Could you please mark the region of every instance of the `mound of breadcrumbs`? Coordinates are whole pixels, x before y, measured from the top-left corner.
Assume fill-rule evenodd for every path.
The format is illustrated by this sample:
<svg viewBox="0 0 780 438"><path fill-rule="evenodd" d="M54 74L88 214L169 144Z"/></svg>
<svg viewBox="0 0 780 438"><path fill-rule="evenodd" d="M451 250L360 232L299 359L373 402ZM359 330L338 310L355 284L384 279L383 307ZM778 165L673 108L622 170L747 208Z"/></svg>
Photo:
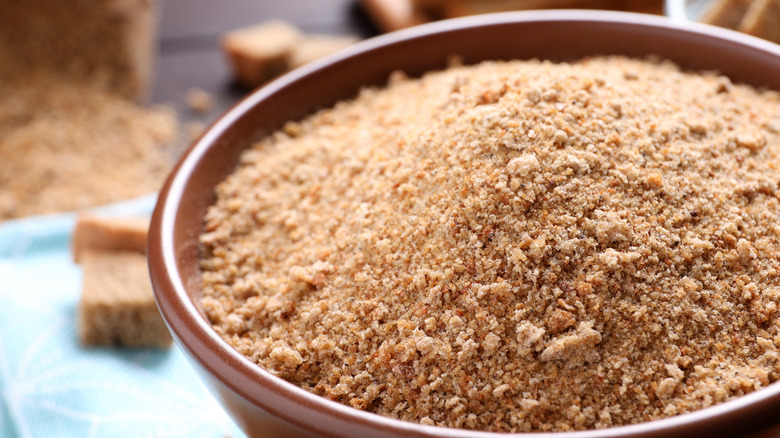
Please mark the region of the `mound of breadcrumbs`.
<svg viewBox="0 0 780 438"><path fill-rule="evenodd" d="M433 425L507 432L589 429L643 422L704 408L765 387L779 378L780 215L780 97L777 92L756 90L713 73L688 73L665 61L599 57L568 64L533 61L496 62L453 68L412 80L395 74L386 88L365 89L355 98L288 125L245 152L236 171L217 187L217 200L205 216L201 255L204 312L220 335L246 356L278 376L323 397L386 416Z"/></svg>
<svg viewBox="0 0 780 438"><path fill-rule="evenodd" d="M26 83L0 83L0 95L4 96L0 110L0 221L34 215L76 210L128 199L157 191L171 168L178 149L178 121L175 112L168 107L145 108L113 93L58 78L37 76Z"/></svg>

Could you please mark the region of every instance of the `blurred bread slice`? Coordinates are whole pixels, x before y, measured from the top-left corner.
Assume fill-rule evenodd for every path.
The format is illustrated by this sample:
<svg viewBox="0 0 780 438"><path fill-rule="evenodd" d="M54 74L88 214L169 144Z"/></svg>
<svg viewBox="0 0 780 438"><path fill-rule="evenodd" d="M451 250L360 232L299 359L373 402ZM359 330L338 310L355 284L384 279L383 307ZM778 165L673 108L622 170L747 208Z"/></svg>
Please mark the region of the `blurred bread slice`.
<svg viewBox="0 0 780 438"><path fill-rule="evenodd" d="M752 0L717 0L713 6L707 10L700 20L704 23L731 29L735 30L739 27L742 20L751 4Z"/></svg>
<svg viewBox="0 0 780 438"><path fill-rule="evenodd" d="M227 32L221 39L222 50L230 61L235 80L244 87L253 88L261 85L276 76L357 42L359 38L355 36L345 36L310 34L305 34L292 24L281 20L273 20Z"/></svg>
<svg viewBox="0 0 780 438"><path fill-rule="evenodd" d="M74 261L80 264L83 253L89 250L127 250L145 254L147 237L149 225L149 219L145 217L129 218L104 217L88 214L81 214L78 219L72 236L72 250Z"/></svg>
<svg viewBox="0 0 780 438"><path fill-rule="evenodd" d="M236 81L244 87L253 88L288 70L288 56L300 37L300 32L295 26L280 20L273 20L255 25L233 30L223 35L220 41L223 51L229 59Z"/></svg>
<svg viewBox="0 0 780 438"><path fill-rule="evenodd" d="M74 258L82 266L83 276L82 289L78 312L78 334L82 344L94 346L150 347L167 348L173 340L157 308L150 281L145 253L149 222L148 218L110 217L83 214L78 218L73 235L72 247Z"/></svg>
<svg viewBox="0 0 780 438"><path fill-rule="evenodd" d="M134 251L120 251L88 249L82 253L83 280L82 293L78 313L78 334L83 345L96 346L147 347L165 348L171 345L172 338L158 310L151 287L145 254Z"/></svg>
<svg viewBox="0 0 780 438"><path fill-rule="evenodd" d="M746 33L755 36L780 44L780 0L753 0L746 12L739 25L738 30Z"/></svg>
<svg viewBox="0 0 780 438"><path fill-rule="evenodd" d="M353 44L360 40L355 36L314 35L303 35L292 48L289 54L289 68L296 68Z"/></svg>
<svg viewBox="0 0 780 438"><path fill-rule="evenodd" d="M398 30L420 24L430 21L430 18L424 15L422 11L416 8L412 0L359 0L359 3L381 32L389 32Z"/></svg>

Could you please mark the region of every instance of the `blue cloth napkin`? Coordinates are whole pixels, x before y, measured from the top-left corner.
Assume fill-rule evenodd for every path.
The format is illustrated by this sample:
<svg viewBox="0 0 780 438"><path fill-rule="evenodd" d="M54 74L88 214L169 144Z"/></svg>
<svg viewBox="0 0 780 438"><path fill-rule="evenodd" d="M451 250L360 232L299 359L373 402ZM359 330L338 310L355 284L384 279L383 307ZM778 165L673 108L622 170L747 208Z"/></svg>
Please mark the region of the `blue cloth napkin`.
<svg viewBox="0 0 780 438"><path fill-rule="evenodd" d="M70 238L76 215L71 213L0 222L0 436L5 437L236 437L243 436L200 382L184 356L175 346L165 351L146 349L85 348L79 344L76 328L76 315L81 285L81 269L71 261ZM99 209L99 213L122 215L151 213L155 200L152 195Z"/></svg>

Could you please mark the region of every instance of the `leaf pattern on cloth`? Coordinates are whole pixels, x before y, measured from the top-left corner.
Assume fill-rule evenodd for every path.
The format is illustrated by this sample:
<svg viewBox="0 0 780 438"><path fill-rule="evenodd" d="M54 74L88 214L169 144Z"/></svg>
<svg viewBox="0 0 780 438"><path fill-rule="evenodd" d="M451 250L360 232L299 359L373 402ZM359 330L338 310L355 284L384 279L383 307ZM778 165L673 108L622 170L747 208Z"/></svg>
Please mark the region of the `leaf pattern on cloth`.
<svg viewBox="0 0 780 438"><path fill-rule="evenodd" d="M74 213L10 221L0 224L0 437L147 437L239 437L243 436L200 382L181 351L175 346L166 351L138 349L84 348L79 343L76 328L76 315L81 285L81 270L72 261L70 253L70 232L76 219ZM152 195L100 209L100 214L149 214L156 200Z"/></svg>

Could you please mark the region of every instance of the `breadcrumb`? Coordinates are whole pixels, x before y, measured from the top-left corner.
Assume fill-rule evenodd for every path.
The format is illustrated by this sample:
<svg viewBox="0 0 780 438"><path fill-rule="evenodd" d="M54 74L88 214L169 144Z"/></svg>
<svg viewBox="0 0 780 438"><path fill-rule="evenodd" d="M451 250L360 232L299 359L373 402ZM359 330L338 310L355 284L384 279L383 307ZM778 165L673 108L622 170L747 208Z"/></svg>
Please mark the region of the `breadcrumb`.
<svg viewBox="0 0 780 438"><path fill-rule="evenodd" d="M204 312L222 337L257 364L309 391L353 407L404 420L450 427L507 432L582 430L643 422L693 411L749 393L778 380L779 361L780 245L778 170L780 159L780 95L733 83L715 73L689 73L666 61L597 56L572 63L533 61L490 62L430 73L416 80L397 73L386 88L366 88L355 98L293 123L246 151L234 173L216 188L217 202L207 211L200 241Z"/></svg>

